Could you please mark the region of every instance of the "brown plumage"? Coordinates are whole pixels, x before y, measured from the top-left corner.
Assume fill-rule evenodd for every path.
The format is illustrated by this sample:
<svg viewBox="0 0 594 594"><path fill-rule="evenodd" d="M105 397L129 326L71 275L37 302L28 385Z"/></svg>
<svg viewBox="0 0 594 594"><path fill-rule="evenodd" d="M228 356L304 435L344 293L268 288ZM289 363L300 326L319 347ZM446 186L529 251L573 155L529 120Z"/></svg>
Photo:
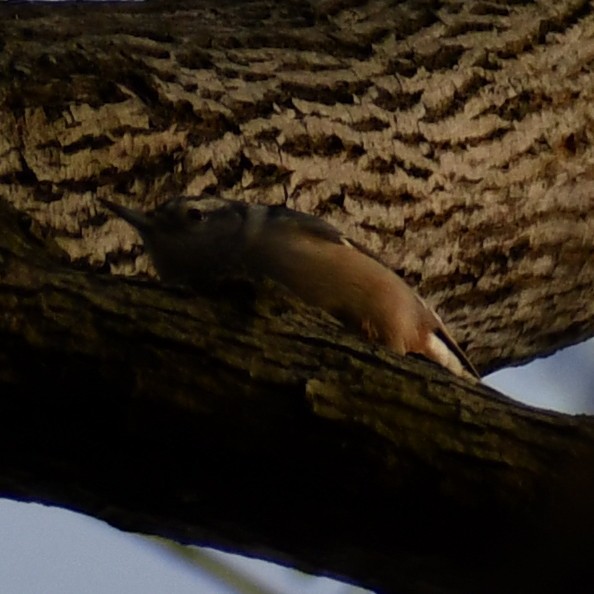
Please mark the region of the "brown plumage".
<svg viewBox="0 0 594 594"><path fill-rule="evenodd" d="M322 308L371 340L385 345L400 355L414 353L436 362L459 376L476 381L480 376L450 334L440 318L402 279L384 265L348 240L336 229L321 219L282 207L254 206L212 197L201 198L181 197L167 202L147 215L101 199L101 203L138 229L162 281L199 287L233 273L243 272L258 277L269 277L285 285L306 302Z"/></svg>

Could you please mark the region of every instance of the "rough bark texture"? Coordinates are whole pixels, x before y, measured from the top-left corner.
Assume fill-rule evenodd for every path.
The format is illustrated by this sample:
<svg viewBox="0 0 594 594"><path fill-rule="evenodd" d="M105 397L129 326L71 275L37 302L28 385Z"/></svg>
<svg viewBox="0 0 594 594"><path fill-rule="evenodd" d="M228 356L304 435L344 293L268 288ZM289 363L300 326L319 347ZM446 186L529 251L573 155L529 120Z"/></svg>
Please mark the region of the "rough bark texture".
<svg viewBox="0 0 594 594"><path fill-rule="evenodd" d="M97 208L96 196L146 208L177 192L214 191L226 197L285 204L324 216L408 278L438 309L481 370L530 358L594 334L594 215L592 150L594 8L584 1L502 2L216 1L116 5L0 5L0 195L34 220L4 213L0 230L0 494L59 503L102 517L120 527L222 546L340 577L386 592L569 592L572 580L591 581L594 488L592 420L544 413L511 403L483 388L469 386L431 366L368 347L274 288L240 285L220 289L219 303L151 285L74 271L71 264L131 274L151 272L132 231Z"/></svg>
<svg viewBox="0 0 594 594"><path fill-rule="evenodd" d="M0 334L3 348L0 354L0 494L63 505L95 515L125 529L168 536L181 541L223 547L346 579L382 592L566 592L568 582L584 583L592 578L594 422L538 411L512 402L481 386L471 386L438 368L372 348L343 333L337 324L308 310L273 287L221 289L217 304L186 292L63 269L19 227L13 214L3 213L1 222Z"/></svg>
<svg viewBox="0 0 594 594"><path fill-rule="evenodd" d="M412 281L439 309L469 353L484 370L540 355L594 334L592 152L594 17L591 4L583 0L528 2L271 2L152 2L127 6L2 6L0 66L4 76L0 89L0 192L52 230L74 259L101 264L106 256L133 254L134 235L97 213L95 194L128 204L150 205L177 191L196 194L208 188L228 197L285 204L323 215ZM118 258L117 272L145 270L147 263Z"/></svg>

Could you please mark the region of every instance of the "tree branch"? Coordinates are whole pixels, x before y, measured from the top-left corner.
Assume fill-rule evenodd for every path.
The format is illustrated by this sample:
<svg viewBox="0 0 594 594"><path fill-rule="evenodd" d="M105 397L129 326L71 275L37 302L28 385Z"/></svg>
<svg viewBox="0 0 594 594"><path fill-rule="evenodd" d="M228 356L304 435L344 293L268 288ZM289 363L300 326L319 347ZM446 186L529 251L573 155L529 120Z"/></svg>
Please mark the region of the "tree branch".
<svg viewBox="0 0 594 594"><path fill-rule="evenodd" d="M469 386L438 368L361 343L330 320L277 289L233 282L212 299L149 283L88 274L90 266L129 273L148 272L131 233L96 211L96 195L146 207L171 193L210 190L227 197L288 204L326 217L410 279L435 303L482 371L531 357L594 334L591 106L594 88L589 59L594 49L594 12L586 1L492 4L481 2L208 2L153 2L103 6L0 5L0 70L9 74L0 83L0 193L34 221L5 209L0 216L0 494L49 502L94 514L122 528L227 548L342 578L385 592L566 592L573 579L592 584L593 421L534 410L508 400L481 386Z"/></svg>
<svg viewBox="0 0 594 594"><path fill-rule="evenodd" d="M473 361L487 370L527 360L594 335L592 213L594 143L590 141L594 84L590 63L594 47L594 14L587 0L549 0L532 3L439 2L290 2L173 1L110 5L0 5L1 69L8 74L0 83L0 193L47 228L74 261L131 273L148 270L146 260L137 260L136 236L97 214L95 195L146 208L174 193L212 191L225 197L287 205L323 216L405 276L437 308Z"/></svg>
<svg viewBox="0 0 594 594"><path fill-rule="evenodd" d="M471 386L435 366L366 345L271 286L249 294L249 286L224 287L216 303L185 292L143 283L70 271L50 262L47 250L26 238L11 213L2 215L0 296L2 351L0 493L54 503L90 513L125 529L168 536L181 541L219 546L335 576L387 592L416 592L522 591L539 561L554 559L562 575L590 570L582 551L592 535L594 425L591 419L577 419L520 406L482 386ZM534 554L522 568L507 565L529 544ZM505 565L494 578L492 564Z"/></svg>

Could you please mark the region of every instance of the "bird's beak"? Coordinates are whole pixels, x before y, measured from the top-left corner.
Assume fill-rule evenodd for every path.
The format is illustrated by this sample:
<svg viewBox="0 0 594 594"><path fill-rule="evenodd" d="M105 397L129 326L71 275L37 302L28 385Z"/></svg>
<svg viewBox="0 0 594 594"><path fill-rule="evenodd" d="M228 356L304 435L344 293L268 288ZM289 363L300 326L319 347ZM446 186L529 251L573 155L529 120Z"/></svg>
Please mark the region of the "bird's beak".
<svg viewBox="0 0 594 594"><path fill-rule="evenodd" d="M99 202L105 207L110 210L123 219L140 232L149 232L153 226L151 219L145 214L140 211L129 209L118 204L102 198L98 198Z"/></svg>

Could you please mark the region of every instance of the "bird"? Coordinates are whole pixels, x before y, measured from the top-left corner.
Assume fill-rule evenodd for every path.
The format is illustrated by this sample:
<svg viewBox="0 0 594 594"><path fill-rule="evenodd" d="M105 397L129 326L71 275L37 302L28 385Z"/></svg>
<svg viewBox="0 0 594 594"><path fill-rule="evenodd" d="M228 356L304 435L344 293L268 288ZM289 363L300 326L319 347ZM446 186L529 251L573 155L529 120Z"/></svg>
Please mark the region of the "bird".
<svg viewBox="0 0 594 594"><path fill-rule="evenodd" d="M399 355L414 354L434 362L458 376L474 382L481 376L454 339L437 313L398 275L323 219L279 205L257 205L210 195L182 196L169 199L148 213L131 209L101 197L99 202L137 230L161 280L165 283L203 289L234 275L246 274L255 279L269 278L283 285L308 304L321 308L350 328L356 329L369 341L382 344Z"/></svg>

